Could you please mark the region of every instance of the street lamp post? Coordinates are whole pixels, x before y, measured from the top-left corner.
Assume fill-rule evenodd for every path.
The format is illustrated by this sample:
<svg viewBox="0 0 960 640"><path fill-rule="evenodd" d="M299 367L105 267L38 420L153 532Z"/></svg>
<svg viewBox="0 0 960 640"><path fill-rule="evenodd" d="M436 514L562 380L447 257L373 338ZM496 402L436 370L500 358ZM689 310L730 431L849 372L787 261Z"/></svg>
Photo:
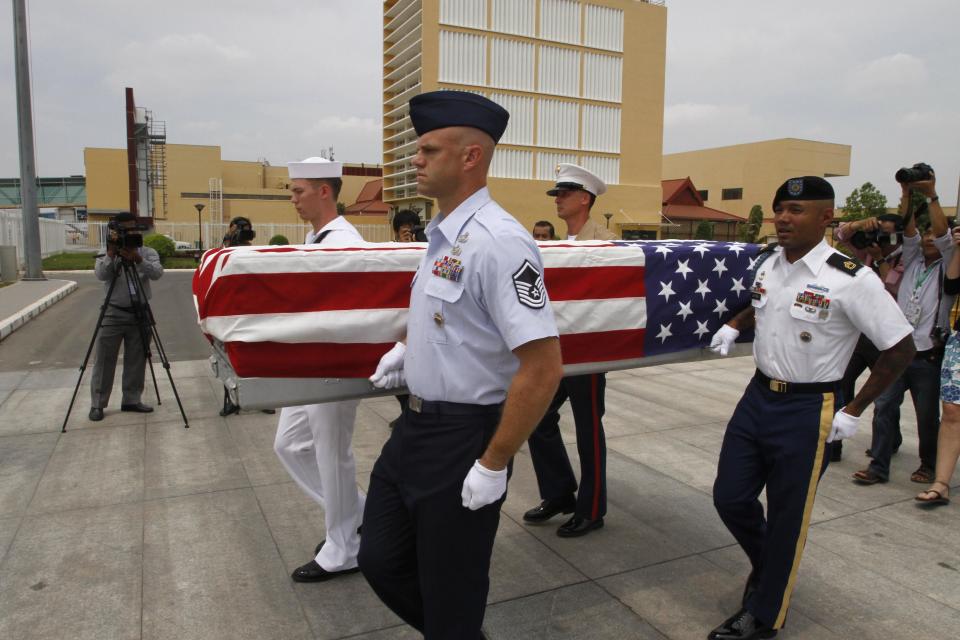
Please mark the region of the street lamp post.
<svg viewBox="0 0 960 640"><path fill-rule="evenodd" d="M614 214L607 212L609 213L604 213L603 215L606 219L606 228L609 229L610 218L611 219L613 215Z"/></svg>
<svg viewBox="0 0 960 640"><path fill-rule="evenodd" d="M201 215L203 208L204 210L205 205L201 203L194 204L198 214L198 238L199 236L198 244L199 250L203 252L202 233L202 228Z"/></svg>

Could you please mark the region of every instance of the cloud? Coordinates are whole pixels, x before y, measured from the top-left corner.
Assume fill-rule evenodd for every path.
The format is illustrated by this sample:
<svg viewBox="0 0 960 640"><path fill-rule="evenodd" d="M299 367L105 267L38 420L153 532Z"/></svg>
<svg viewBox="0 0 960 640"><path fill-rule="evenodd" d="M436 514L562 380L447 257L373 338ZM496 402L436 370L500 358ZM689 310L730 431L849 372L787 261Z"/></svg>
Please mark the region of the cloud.
<svg viewBox="0 0 960 640"><path fill-rule="evenodd" d="M929 83L930 75L924 60L911 54L899 52L872 60L851 70L847 75L845 90L848 95L867 100L874 100L881 96L888 99L900 96L906 99L912 99L914 92L923 88Z"/></svg>

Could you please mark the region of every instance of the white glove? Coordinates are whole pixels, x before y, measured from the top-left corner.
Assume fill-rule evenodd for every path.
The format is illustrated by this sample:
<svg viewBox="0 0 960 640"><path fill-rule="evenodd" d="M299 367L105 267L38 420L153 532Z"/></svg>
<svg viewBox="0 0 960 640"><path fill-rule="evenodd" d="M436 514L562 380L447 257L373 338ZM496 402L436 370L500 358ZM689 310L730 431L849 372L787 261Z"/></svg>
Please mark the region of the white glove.
<svg viewBox="0 0 960 640"><path fill-rule="evenodd" d="M726 356L734 344L741 332L726 323L712 336L710 347L711 351L718 353L722 356Z"/></svg>
<svg viewBox="0 0 960 640"><path fill-rule="evenodd" d="M485 467L477 460L465 478L461 493L463 506L471 510L477 510L498 500L505 494L507 486L507 468L497 471L490 470Z"/></svg>
<svg viewBox="0 0 960 640"><path fill-rule="evenodd" d="M853 437L857 432L860 420L860 417L853 416L845 412L843 408L834 414L831 431L826 441L828 443L837 440L843 440Z"/></svg>
<svg viewBox="0 0 960 640"><path fill-rule="evenodd" d="M404 364L404 357L406 349L405 343L397 342L391 349L382 356L374 374L369 379L373 386L382 389L386 389L399 387L405 385Z"/></svg>

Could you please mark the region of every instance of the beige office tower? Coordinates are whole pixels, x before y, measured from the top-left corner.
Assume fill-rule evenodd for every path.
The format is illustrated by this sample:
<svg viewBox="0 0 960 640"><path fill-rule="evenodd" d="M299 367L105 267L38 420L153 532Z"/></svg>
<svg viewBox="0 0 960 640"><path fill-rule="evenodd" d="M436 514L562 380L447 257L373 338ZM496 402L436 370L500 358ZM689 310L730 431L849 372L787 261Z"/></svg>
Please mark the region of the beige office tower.
<svg viewBox="0 0 960 640"><path fill-rule="evenodd" d="M607 182L610 190L598 200L592 215L621 237L656 237L660 223L666 12L662 2L626 0L384 0L384 160L384 200L397 208L415 208L428 218L436 213L435 202L417 195L415 170L410 162L416 150L416 136L407 112L410 97L433 90L454 89L480 93L504 106L512 116L492 162L490 188L495 199L529 228L539 219L557 222L553 200L544 193L553 184L557 163L572 162L588 168Z"/></svg>

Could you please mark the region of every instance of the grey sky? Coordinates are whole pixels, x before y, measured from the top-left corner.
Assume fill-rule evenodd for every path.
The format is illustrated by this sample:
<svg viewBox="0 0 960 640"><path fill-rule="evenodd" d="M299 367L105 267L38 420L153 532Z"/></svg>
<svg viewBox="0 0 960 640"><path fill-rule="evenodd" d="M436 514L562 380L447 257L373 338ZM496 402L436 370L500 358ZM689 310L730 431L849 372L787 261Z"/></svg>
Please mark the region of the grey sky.
<svg viewBox="0 0 960 640"><path fill-rule="evenodd" d="M248 0L167 0L161 3L126 0L29 0L38 173L45 176L83 173L83 147L124 147L123 87L134 86L137 102L167 122L169 142L221 145L225 159L252 160L263 157L275 164L311 155L332 144L343 161L380 162L381 4L378 0L299 0L279 4ZM892 201L898 192L891 176L899 166L925 160L936 168L945 203L955 203L960 165L960 36L960 4L954 0L832 0L676 0L669 2L664 152L680 151L780 137L798 137L853 145L851 177L833 180L841 199L866 180L874 181ZM0 12L0 85L10 89L0 93L0 176L18 176L11 11L9 2Z"/></svg>

